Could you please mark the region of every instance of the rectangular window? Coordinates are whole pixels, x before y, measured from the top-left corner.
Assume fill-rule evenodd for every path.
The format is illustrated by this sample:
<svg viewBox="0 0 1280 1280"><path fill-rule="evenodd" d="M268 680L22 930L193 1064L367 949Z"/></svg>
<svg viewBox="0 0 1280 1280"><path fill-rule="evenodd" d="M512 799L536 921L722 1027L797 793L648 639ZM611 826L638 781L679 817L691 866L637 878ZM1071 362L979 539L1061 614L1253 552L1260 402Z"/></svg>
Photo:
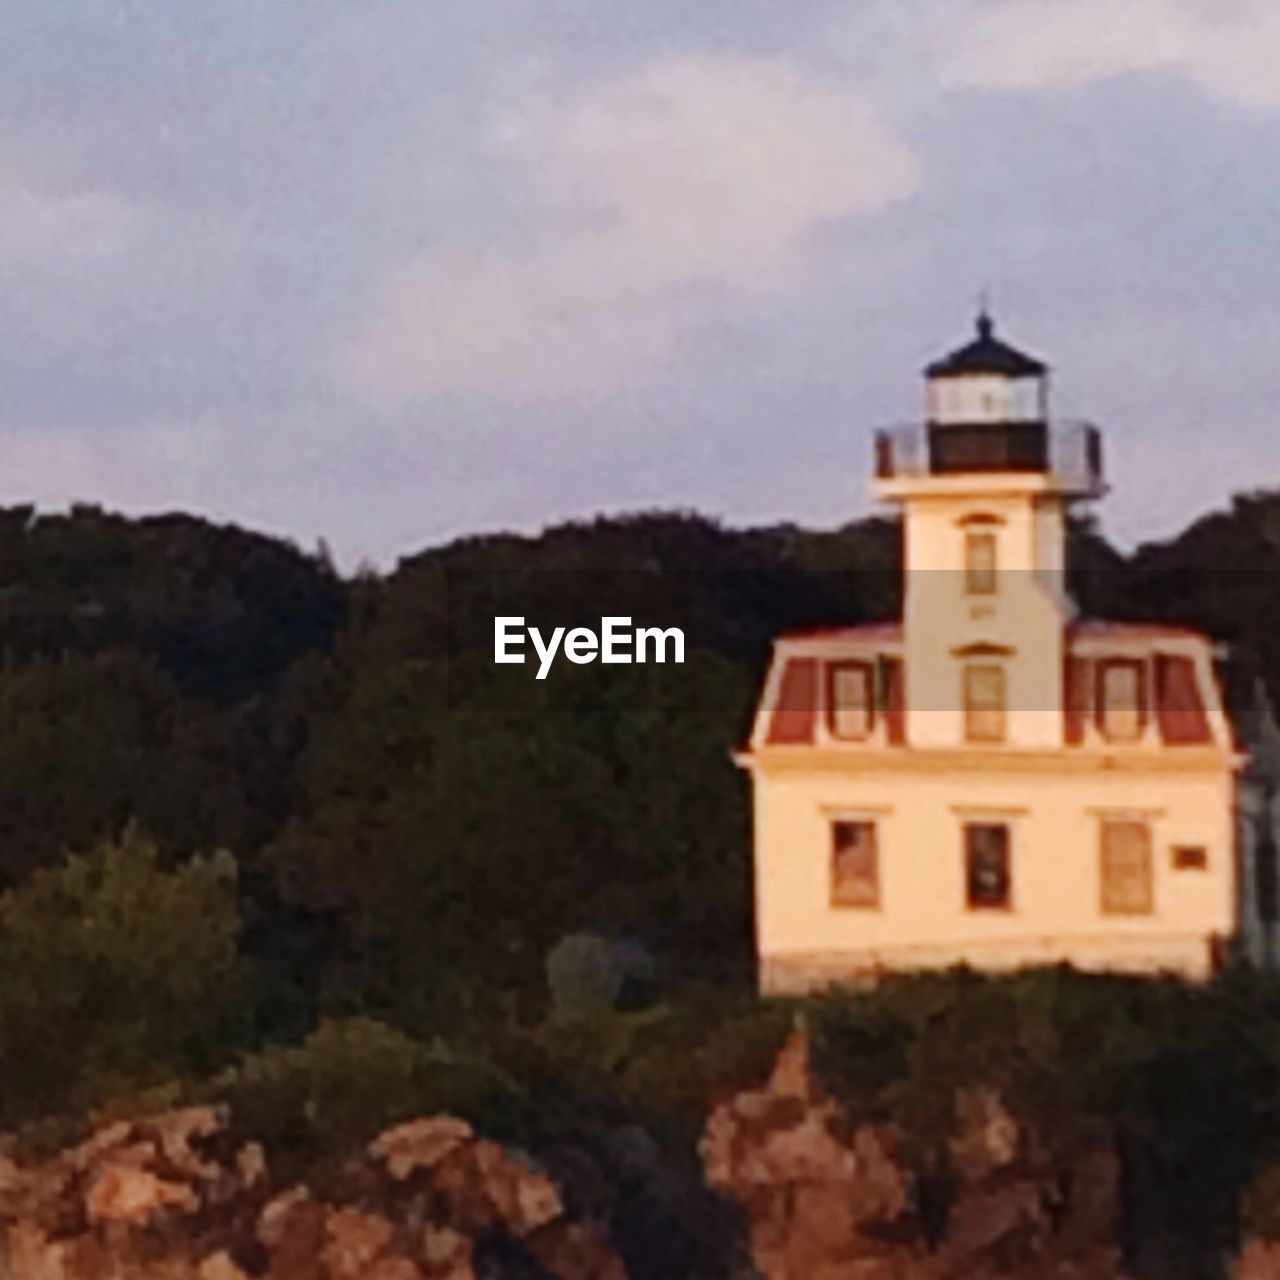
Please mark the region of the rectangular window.
<svg viewBox="0 0 1280 1280"><path fill-rule="evenodd" d="M965 585L967 594L993 594L996 590L996 578L997 562L996 558L997 538L995 533L969 531L965 539Z"/></svg>
<svg viewBox="0 0 1280 1280"><path fill-rule="evenodd" d="M875 907L879 905L878 849L876 824L870 821L839 820L832 823L831 904L838 907Z"/></svg>
<svg viewBox="0 0 1280 1280"><path fill-rule="evenodd" d="M1142 736L1145 718L1144 679L1144 664L1136 660L1110 660L1099 665L1099 718L1102 731L1107 740L1118 742L1135 741Z"/></svg>
<svg viewBox="0 0 1280 1280"><path fill-rule="evenodd" d="M833 664L829 667L828 700L829 725L832 735L838 738L855 740L868 738L873 726L874 716L874 669L869 663L852 662Z"/></svg>
<svg viewBox="0 0 1280 1280"><path fill-rule="evenodd" d="M1005 737L1005 673L1001 667L989 664L969 664L964 671L965 735L969 742L1003 742Z"/></svg>
<svg viewBox="0 0 1280 1280"><path fill-rule="evenodd" d="M1008 825L1003 823L967 823L965 827L966 887L968 908L972 910L995 909L1008 909L1011 905L1010 833Z"/></svg>
<svg viewBox="0 0 1280 1280"><path fill-rule="evenodd" d="M1103 820L1101 831L1101 905L1103 913L1124 915L1149 914L1153 909L1151 834L1149 824L1143 821L1117 818Z"/></svg>

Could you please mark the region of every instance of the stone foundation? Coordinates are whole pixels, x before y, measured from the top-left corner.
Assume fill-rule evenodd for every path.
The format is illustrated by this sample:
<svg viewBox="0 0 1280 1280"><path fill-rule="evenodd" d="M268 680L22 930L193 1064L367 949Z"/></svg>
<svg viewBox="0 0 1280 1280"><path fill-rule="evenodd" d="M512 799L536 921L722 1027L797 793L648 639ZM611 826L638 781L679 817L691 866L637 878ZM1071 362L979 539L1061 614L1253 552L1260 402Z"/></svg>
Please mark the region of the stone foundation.
<svg viewBox="0 0 1280 1280"><path fill-rule="evenodd" d="M1200 935L1169 934L1150 936L1113 935L1069 938L1014 938L982 943L926 944L882 949L792 953L761 956L759 964L759 987L767 995L797 995L835 985L867 986L889 973L961 967L1005 973L1027 968L1067 964L1082 971L1145 975L1173 974L1192 981L1204 981L1215 971L1215 941Z"/></svg>

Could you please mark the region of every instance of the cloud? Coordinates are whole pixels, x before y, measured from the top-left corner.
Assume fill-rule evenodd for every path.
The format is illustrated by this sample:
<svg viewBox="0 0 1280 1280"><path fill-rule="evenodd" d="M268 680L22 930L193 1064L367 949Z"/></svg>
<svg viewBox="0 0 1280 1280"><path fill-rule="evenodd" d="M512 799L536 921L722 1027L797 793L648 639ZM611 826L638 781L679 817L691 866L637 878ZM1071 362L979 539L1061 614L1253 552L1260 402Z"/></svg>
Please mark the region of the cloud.
<svg viewBox="0 0 1280 1280"><path fill-rule="evenodd" d="M87 187L65 187L19 165L0 162L0 266L39 267L79 263L118 254L132 243L140 221L139 212L130 202L109 191Z"/></svg>
<svg viewBox="0 0 1280 1280"><path fill-rule="evenodd" d="M365 324L340 359L343 378L373 398L395 403L439 393L476 392L503 398L583 393L649 375L674 356L689 333L728 306L786 292L811 277L818 261L811 233L827 224L874 213L914 192L919 182L919 163L872 104L848 85L816 75L793 60L719 56L664 58L619 78L562 92L536 87L495 115L490 147L508 194L523 212L524 243L431 249L396 267L383 282Z"/></svg>
<svg viewBox="0 0 1280 1280"><path fill-rule="evenodd" d="M1019 89L1071 86L1132 73L1168 72L1187 78L1212 97L1255 108L1280 109L1280 9L1270 0L1238 0L1229 6L1210 0L1076 0L990 0L986 3L938 8L931 39L940 81L944 86Z"/></svg>

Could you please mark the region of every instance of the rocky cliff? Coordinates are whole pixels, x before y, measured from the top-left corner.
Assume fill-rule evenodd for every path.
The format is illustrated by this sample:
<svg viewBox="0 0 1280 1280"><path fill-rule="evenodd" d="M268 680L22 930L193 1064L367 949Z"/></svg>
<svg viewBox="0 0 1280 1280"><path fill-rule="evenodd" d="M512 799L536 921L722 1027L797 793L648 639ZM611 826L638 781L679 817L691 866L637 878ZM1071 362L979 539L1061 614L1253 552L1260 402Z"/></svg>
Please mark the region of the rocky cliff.
<svg viewBox="0 0 1280 1280"><path fill-rule="evenodd" d="M1103 1126L1074 1122L1066 1132L1040 1133L1017 1121L995 1093L979 1088L957 1095L957 1127L944 1158L923 1172L909 1156L905 1134L889 1123L848 1126L835 1104L816 1085L808 1063L808 1041L797 1036L787 1044L766 1087L740 1093L711 1113L701 1147L709 1183L743 1206L749 1253L766 1280L931 1280L962 1276L1111 1277L1119 1275L1119 1164L1111 1134Z"/></svg>
<svg viewBox="0 0 1280 1280"><path fill-rule="evenodd" d="M464 1121L448 1117L415 1120L382 1133L366 1151L326 1177L323 1190L306 1185L275 1186L265 1153L254 1143L232 1144L224 1112L200 1108L108 1125L51 1159L26 1165L0 1163L0 1276L7 1280L193 1280L476 1280L480 1277L556 1277L565 1280L626 1280L626 1272L597 1225L569 1214L556 1181L516 1153L478 1137Z"/></svg>
<svg viewBox="0 0 1280 1280"><path fill-rule="evenodd" d="M389 1129L350 1159L299 1183L274 1177L270 1155L254 1142L234 1139L224 1110L201 1107L101 1125L81 1143L39 1160L0 1159L0 1280L565 1280L946 1280L985 1277L1120 1280L1124 1269L1123 1166L1116 1137L1104 1123L1072 1117L1036 1125L1018 1119L995 1092L980 1087L957 1092L952 1136L942 1152L916 1149L908 1132L888 1122L852 1124L813 1079L806 1038L790 1039L765 1086L736 1093L710 1112L698 1151L710 1195L661 1170L642 1134L623 1135L634 1150L608 1173L586 1152L560 1152L546 1164L482 1137L460 1118L421 1118ZM1280 1251L1257 1241L1215 1265L1243 1280L1280 1280ZM691 1225L712 1243L701 1250L673 1250L672 1235ZM1180 1274L1179 1259L1149 1255L1133 1274Z"/></svg>

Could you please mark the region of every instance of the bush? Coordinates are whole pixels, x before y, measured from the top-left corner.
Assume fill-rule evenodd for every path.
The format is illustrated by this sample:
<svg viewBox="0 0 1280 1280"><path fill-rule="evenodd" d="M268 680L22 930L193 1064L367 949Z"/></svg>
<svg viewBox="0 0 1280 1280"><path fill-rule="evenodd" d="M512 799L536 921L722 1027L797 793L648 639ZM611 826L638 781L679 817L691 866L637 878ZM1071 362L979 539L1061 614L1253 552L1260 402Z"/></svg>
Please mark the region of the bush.
<svg viewBox="0 0 1280 1280"><path fill-rule="evenodd" d="M484 1059L457 1052L440 1043L426 1045L375 1019L358 1017L324 1021L301 1045L275 1048L247 1057L238 1067L216 1079L203 1091L207 1097L229 1102L237 1129L303 1161L318 1159L365 1141L385 1127L414 1116L447 1113L463 1117L485 1131L508 1137L520 1132L525 1100L520 1086Z"/></svg>
<svg viewBox="0 0 1280 1280"><path fill-rule="evenodd" d="M37 872L25 885L0 896L0 1115L10 1123L53 1109L78 1108L185 1073L208 1071L229 1048L240 989L237 948L238 926L234 862L228 854L199 858L171 870L162 869L156 845L134 829L117 841L67 861L62 868Z"/></svg>

